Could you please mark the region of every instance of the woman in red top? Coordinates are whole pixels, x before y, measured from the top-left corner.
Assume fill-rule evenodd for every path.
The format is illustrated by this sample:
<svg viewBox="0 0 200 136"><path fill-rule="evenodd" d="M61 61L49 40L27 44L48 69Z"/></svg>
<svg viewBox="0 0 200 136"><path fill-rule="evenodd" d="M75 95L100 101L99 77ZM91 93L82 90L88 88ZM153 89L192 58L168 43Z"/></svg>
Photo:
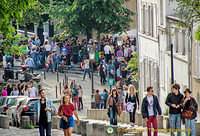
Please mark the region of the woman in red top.
<svg viewBox="0 0 200 136"><path fill-rule="evenodd" d="M61 105L59 107L58 111L58 115L62 117L60 121L60 128L63 129L64 133L65 136L71 136L73 129L73 127L75 127L73 116L73 114L75 115L78 121L77 125L79 126L79 120L77 112L75 110L74 106L71 102L70 97L69 95L66 95L62 97Z"/></svg>

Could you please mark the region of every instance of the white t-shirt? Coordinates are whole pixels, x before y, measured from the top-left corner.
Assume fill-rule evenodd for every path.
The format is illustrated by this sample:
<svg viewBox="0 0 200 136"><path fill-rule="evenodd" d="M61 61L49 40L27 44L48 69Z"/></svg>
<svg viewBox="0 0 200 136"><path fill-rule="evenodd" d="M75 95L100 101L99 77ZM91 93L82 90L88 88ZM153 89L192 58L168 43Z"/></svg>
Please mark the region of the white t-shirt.
<svg viewBox="0 0 200 136"><path fill-rule="evenodd" d="M79 91L78 96L78 97L82 97L81 90L81 89L77 91Z"/></svg>
<svg viewBox="0 0 200 136"><path fill-rule="evenodd" d="M37 88L33 87L31 89L30 87L29 94L30 92L30 97L33 97L31 98L36 97L36 89Z"/></svg>
<svg viewBox="0 0 200 136"><path fill-rule="evenodd" d="M111 50L111 47L108 45L107 44L104 48L104 50L105 54L109 54Z"/></svg>
<svg viewBox="0 0 200 136"><path fill-rule="evenodd" d="M24 92L24 96L28 96L28 90L27 90L25 91Z"/></svg>
<svg viewBox="0 0 200 136"><path fill-rule="evenodd" d="M148 110L149 116L153 116L154 115L153 106L153 96L149 97L147 95L148 106Z"/></svg>
<svg viewBox="0 0 200 136"><path fill-rule="evenodd" d="M46 45L45 46L46 51L51 51L51 46L48 44Z"/></svg>

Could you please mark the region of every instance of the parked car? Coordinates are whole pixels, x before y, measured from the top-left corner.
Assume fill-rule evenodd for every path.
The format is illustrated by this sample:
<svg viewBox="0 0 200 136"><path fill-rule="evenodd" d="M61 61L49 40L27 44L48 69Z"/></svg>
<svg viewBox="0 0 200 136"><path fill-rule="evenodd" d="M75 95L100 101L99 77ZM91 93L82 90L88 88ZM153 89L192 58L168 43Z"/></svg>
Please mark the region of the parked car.
<svg viewBox="0 0 200 136"><path fill-rule="evenodd" d="M13 124L16 124L18 126L20 123L21 125L21 117L24 116L29 116L32 123L34 123L34 106L36 101L37 103L38 99L39 98L33 98L27 97L27 98L20 102L17 106L17 107L13 113Z"/></svg>
<svg viewBox="0 0 200 136"><path fill-rule="evenodd" d="M7 97L11 97L7 99L7 103L8 104L4 105L3 110L1 114L7 115L9 118L9 124L10 122L12 126L13 125L12 122L12 118L13 118L12 114L15 110L16 109L18 104L20 104L18 103L26 98L28 97L25 96L9 96Z"/></svg>
<svg viewBox="0 0 200 136"><path fill-rule="evenodd" d="M9 106L12 102L13 104L13 102L16 98L16 96L4 96L0 98L0 114L3 114L3 111L6 111L7 109L6 105L9 104Z"/></svg>

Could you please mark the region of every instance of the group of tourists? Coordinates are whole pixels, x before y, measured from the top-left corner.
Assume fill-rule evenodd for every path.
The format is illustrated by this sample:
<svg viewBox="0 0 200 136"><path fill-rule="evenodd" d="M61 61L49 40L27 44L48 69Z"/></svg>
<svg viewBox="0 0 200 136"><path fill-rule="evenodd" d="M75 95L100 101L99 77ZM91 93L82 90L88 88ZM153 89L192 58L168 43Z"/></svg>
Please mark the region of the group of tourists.
<svg viewBox="0 0 200 136"><path fill-rule="evenodd" d="M192 92L188 88L184 90L184 95L181 94L180 89L180 85L176 83L175 82L172 86L172 92L168 94L165 104L170 107L169 108L169 121L170 129L173 130L177 130L175 131L170 131L172 136L174 136L174 133L177 132L177 136L181 136L181 121L184 125L185 123L185 128L186 136L188 136L190 131L191 136L195 136L195 119L197 116L198 106L196 101L191 95ZM141 113L143 118L146 122L147 124L148 136L151 136L151 124L153 124L153 126L154 130L158 130L157 119L159 119L162 114L162 110L160 106L159 101L157 97L154 93L154 89L151 86L147 88L147 95L143 98L141 106ZM118 114L120 117L122 110L123 112L124 93L121 93L121 87L117 89L113 88L110 94L104 92L103 98L104 102L106 102L106 107L108 115L110 119L110 124L113 125L117 125L117 118ZM135 121L135 114L137 109L139 110L140 105L138 96L138 92L136 92L135 88L133 85L129 85L128 91L125 98L126 107L126 111L129 112L130 118L130 125L134 127ZM99 101L101 97L99 94L99 90L98 89L95 95L95 99L96 107L99 108ZM158 136L158 131L154 131L154 136ZM108 96L106 101L105 98L105 96Z"/></svg>
<svg viewBox="0 0 200 136"><path fill-rule="evenodd" d="M4 86L3 87L3 88L1 92L1 96L25 96L29 97L34 98L38 96L38 89L41 87L38 85L32 81L31 81L27 83L26 82L20 83L15 84L17 85L13 85L9 84L9 83Z"/></svg>

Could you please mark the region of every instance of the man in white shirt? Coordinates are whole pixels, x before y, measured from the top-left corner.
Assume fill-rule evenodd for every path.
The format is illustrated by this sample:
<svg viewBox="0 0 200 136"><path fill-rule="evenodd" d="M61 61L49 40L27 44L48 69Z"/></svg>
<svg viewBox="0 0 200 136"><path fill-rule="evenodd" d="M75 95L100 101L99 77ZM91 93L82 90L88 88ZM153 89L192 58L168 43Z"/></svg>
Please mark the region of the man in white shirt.
<svg viewBox="0 0 200 136"><path fill-rule="evenodd" d="M104 48L104 53L106 58L106 62L107 64L110 58L111 48L108 44L107 42L106 45Z"/></svg>

